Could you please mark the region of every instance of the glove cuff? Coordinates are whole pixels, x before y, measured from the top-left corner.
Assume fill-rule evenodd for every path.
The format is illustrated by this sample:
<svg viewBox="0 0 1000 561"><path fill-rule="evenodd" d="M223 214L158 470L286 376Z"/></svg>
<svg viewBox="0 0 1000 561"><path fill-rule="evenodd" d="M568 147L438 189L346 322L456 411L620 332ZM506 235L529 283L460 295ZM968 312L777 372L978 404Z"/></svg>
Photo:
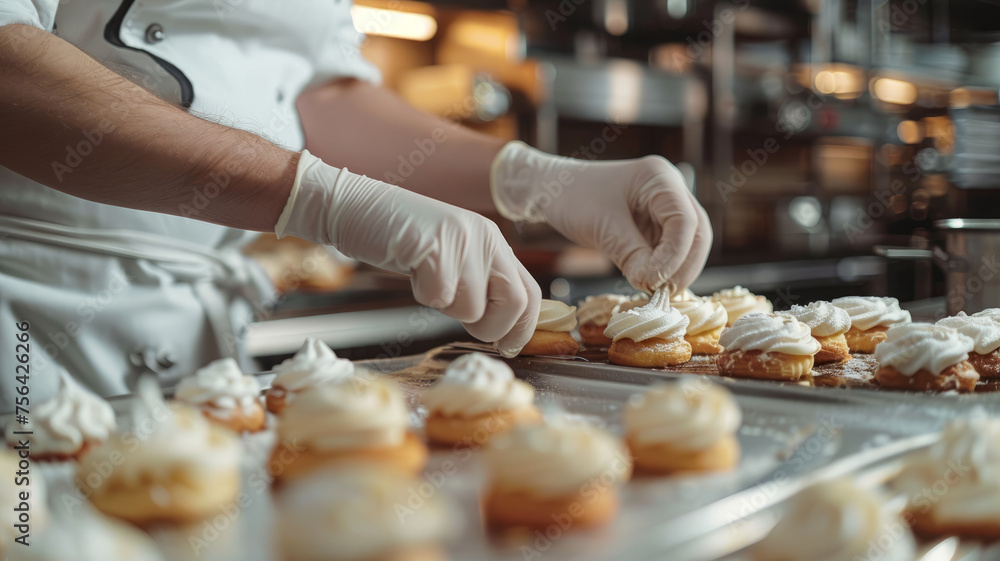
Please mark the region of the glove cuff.
<svg viewBox="0 0 1000 561"><path fill-rule="evenodd" d="M279 239L287 235L286 230L293 213L294 209L301 187L303 178L306 170L316 163L321 163L320 159L314 156L307 150L302 150L297 166L296 174L291 191L281 214L277 222L274 227L274 232Z"/></svg>
<svg viewBox="0 0 1000 561"><path fill-rule="evenodd" d="M491 165L490 174L490 186L492 199L497 210L504 218L517 222L544 223L545 219L539 202L538 189L539 170L533 168L543 168L544 164L541 157L552 157L519 141L510 141L496 155Z"/></svg>

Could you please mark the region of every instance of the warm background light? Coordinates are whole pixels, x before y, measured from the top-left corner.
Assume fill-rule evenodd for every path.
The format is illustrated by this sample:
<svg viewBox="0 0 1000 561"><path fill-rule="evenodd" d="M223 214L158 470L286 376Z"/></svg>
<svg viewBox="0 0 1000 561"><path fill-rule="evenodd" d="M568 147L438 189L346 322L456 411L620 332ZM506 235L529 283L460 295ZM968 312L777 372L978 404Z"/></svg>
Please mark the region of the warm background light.
<svg viewBox="0 0 1000 561"><path fill-rule="evenodd" d="M355 5L351 9L354 25L358 32L368 35L374 35L418 41L427 41L437 33L437 21L431 16L426 14L406 12L367 6Z"/></svg>
<svg viewBox="0 0 1000 561"><path fill-rule="evenodd" d="M915 85L909 82L890 78L877 78L872 85L872 94L877 98L885 102L903 105L908 105L914 103L917 98L917 89Z"/></svg>

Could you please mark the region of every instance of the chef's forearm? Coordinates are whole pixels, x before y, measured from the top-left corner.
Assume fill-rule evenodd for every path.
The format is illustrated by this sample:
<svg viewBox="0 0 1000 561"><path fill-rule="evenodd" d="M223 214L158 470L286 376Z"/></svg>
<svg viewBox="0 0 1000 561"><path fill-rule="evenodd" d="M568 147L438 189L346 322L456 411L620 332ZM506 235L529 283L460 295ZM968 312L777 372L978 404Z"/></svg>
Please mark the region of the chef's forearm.
<svg viewBox="0 0 1000 561"><path fill-rule="evenodd" d="M279 148L252 134L202 120L168 103L109 70L72 45L42 30L22 24L0 27L0 164L40 183L81 198L117 206L191 217L237 228L265 231L272 229L283 208L294 179L298 154Z"/></svg>
<svg viewBox="0 0 1000 561"><path fill-rule="evenodd" d="M308 149L327 163L369 176L445 202L478 212L495 212L489 189L489 169L493 158L503 145L502 141L416 109L386 89L350 79L330 84L305 92L298 101Z"/></svg>

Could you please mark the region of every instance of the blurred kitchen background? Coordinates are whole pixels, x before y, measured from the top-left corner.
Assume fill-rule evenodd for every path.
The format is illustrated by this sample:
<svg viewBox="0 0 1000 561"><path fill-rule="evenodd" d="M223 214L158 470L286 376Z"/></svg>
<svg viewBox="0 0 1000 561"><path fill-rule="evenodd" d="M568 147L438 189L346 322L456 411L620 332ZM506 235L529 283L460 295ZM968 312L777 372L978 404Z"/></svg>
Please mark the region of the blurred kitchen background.
<svg viewBox="0 0 1000 561"><path fill-rule="evenodd" d="M713 220L715 243L706 271L691 289L703 295L738 283L770 298L777 308L850 294L894 295L919 317L1000 305L1000 108L1000 0L492 0L423 3L398 0L359 0L354 8L355 27L369 35L362 52L383 71L385 85L424 110L505 139L520 139L552 153L591 159L617 159L660 153L679 167ZM343 355L355 359L413 354L450 340L469 339L458 323L415 305L408 280L328 258L324 250L298 242L263 238L252 250L284 292L248 332L248 348L266 367L295 350L305 335L321 337ZM502 224L523 263L533 272L547 295L571 303L595 292L631 292L612 265L594 252L573 247L546 228Z"/></svg>

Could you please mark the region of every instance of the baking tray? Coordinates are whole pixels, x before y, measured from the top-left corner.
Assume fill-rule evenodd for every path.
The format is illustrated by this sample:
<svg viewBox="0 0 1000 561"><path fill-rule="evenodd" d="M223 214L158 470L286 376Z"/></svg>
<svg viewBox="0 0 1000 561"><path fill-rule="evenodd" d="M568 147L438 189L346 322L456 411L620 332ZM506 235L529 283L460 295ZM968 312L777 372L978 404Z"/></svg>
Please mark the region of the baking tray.
<svg viewBox="0 0 1000 561"><path fill-rule="evenodd" d="M452 559L494 561L533 558L536 554L552 560L674 559L676 553L716 528L722 517L746 518L761 510L754 497L780 497L790 485L820 477L833 466L856 470L903 445L906 449L922 445L921 436L939 429L956 410L939 411L897 404L875 410L865 405L827 400L792 400L763 393L737 392L736 397L744 411L744 424L737 435L745 455L738 469L725 474L634 479L622 488L622 511L614 522L598 530L573 532L553 531L550 537L520 530L492 534L481 529L478 490L485 474L476 457L450 449L434 449L426 474L440 491L455 498L465 529L449 550ZM153 530L152 534L170 559L254 560L277 561L273 532L276 515L269 490L261 484L266 458L275 438L272 430L242 437L247 451L243 467L244 497L235 513L222 510L213 520L189 528ZM544 359L519 359L516 373L535 387L538 403L549 416L562 414L583 417L621 435L621 411L628 397L641 389L633 382L552 372L542 365L571 366L567 361ZM419 395L437 379L457 352L436 352L421 356L358 362L361 366L398 380L406 393L413 425L419 428L426 413L419 404ZM79 496L72 484L72 465L45 465L39 466L49 482L52 508L79 509ZM127 424L128 400L116 397L112 402ZM264 372L259 377L266 388L274 376ZM456 470L443 469L449 460Z"/></svg>
<svg viewBox="0 0 1000 561"><path fill-rule="evenodd" d="M674 380L687 375L711 376L735 393L797 400L865 404L880 406L889 403L908 404L917 407L965 408L971 406L979 406L991 411L1000 411L1000 380L980 381L974 394L961 394L953 391L940 393L912 392L880 389L872 380L877 364L873 354L857 354L845 364L814 366L812 378L796 383L720 376L712 356L696 355L687 363L662 369L621 366L609 363L606 349L584 347L577 356L541 357L517 357L505 360L516 371L549 373L563 376L607 380L628 384L649 384L659 381ZM474 351L488 353L498 358L503 358L488 346L474 343L454 343L430 352L444 354Z"/></svg>

